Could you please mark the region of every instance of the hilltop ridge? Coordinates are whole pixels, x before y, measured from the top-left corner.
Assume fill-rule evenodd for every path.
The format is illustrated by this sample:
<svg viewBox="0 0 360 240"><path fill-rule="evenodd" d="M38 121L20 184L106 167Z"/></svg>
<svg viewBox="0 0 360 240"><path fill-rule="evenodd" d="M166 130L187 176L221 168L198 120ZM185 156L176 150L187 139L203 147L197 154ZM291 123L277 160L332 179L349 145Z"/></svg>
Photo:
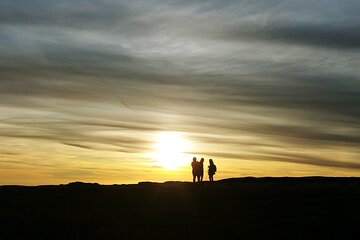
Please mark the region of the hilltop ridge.
<svg viewBox="0 0 360 240"><path fill-rule="evenodd" d="M48 185L28 187L24 186L0 186L0 230L2 239L139 239L147 238L166 239L222 239L226 235L238 239L360 239L358 228L360 212L360 178L339 178L317 177L291 178L257 178L248 177L218 180L212 183L197 183L170 181L162 183L142 182L137 184L107 185L92 183L75 182L59 185Z"/></svg>

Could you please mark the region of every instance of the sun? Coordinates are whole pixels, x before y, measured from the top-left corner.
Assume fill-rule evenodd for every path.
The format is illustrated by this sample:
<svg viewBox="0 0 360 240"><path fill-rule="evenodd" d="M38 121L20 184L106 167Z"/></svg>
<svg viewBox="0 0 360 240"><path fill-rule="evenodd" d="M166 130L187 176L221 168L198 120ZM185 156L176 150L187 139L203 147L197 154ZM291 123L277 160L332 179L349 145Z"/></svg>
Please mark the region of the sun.
<svg viewBox="0 0 360 240"><path fill-rule="evenodd" d="M148 156L154 160L157 165L164 168L168 170L176 170L188 164L189 164L189 159L190 155L186 153L192 149L189 143L180 133L174 132L164 132L166 133L161 133L156 136L154 147L154 152L148 154Z"/></svg>

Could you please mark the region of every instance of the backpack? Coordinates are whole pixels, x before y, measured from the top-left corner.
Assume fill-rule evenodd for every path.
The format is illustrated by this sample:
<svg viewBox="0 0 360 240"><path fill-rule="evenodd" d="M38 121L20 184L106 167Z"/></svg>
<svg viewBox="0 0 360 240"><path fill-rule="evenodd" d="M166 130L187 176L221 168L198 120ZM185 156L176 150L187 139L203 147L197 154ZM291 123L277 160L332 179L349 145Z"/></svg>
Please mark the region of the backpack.
<svg viewBox="0 0 360 240"><path fill-rule="evenodd" d="M217 169L216 165L214 164L213 170L214 174L216 173Z"/></svg>

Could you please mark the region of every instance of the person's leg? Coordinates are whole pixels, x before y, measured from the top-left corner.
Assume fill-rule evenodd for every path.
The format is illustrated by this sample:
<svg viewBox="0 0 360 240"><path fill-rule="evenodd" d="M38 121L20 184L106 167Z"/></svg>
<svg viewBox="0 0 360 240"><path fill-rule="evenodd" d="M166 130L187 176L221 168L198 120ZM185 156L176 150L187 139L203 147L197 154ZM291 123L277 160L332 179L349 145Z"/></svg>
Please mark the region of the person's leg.
<svg viewBox="0 0 360 240"><path fill-rule="evenodd" d="M201 173L200 180L202 183L203 179L203 173Z"/></svg>
<svg viewBox="0 0 360 240"><path fill-rule="evenodd" d="M196 180L196 176L194 172L193 174L193 182L197 181Z"/></svg>

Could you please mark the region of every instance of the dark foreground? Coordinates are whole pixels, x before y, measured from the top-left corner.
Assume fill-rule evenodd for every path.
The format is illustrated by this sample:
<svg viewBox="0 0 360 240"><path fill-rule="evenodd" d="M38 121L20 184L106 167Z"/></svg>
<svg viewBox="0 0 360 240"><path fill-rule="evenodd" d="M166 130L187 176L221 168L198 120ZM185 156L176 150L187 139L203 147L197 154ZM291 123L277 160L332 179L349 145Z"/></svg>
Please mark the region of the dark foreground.
<svg viewBox="0 0 360 240"><path fill-rule="evenodd" d="M72 183L68 185L31 187L13 186L0 186L0 239L160 239L356 239L360 239L360 178L313 178L263 178L259 179L249 178L223 180L211 184L207 183L199 184L170 182L161 184L151 183L141 183L137 185L118 185L108 186L93 184Z"/></svg>

